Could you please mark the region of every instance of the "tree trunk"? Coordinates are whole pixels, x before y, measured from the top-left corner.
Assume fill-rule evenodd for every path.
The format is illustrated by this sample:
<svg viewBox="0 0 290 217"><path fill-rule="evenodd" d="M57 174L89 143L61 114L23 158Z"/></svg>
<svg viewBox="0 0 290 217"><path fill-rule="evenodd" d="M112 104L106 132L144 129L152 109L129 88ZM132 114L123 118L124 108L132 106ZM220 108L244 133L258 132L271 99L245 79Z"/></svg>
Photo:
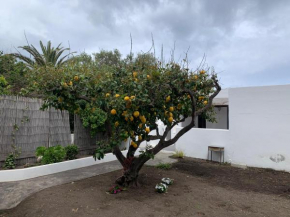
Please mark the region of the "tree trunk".
<svg viewBox="0 0 290 217"><path fill-rule="evenodd" d="M138 186L138 180L139 172L142 167L150 158L146 156L141 156L138 158L130 157L125 159L124 161L123 168L124 166L124 171L123 175L116 180L116 184L117 184L124 187L132 186L133 185Z"/></svg>

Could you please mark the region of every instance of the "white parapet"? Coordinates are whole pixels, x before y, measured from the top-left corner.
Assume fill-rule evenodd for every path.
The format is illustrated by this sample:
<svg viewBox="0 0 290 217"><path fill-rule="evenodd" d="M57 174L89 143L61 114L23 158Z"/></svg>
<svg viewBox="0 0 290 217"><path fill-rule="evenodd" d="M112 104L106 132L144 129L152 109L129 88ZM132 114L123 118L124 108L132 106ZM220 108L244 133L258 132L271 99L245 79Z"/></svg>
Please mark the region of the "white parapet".
<svg viewBox="0 0 290 217"><path fill-rule="evenodd" d="M74 160L65 161L63 162L45 165L38 166L27 168L19 169L5 170L1 170L0 173L0 182L6 182L19 181L38 177L52 174L66 171L94 165L112 161L117 160L115 156L111 153L109 153L105 155L104 159L95 161L93 157L92 156L78 159ZM122 151L123 155L127 154L127 151ZM138 155L140 150L136 150L136 155Z"/></svg>

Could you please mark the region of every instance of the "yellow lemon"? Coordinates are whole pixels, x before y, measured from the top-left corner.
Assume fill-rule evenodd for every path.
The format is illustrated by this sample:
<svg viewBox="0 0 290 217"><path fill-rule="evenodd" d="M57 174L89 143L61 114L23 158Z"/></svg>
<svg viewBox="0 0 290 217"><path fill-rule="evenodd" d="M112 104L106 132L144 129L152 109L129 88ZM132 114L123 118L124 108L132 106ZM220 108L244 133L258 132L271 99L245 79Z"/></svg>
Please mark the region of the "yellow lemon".
<svg viewBox="0 0 290 217"><path fill-rule="evenodd" d="M136 149L138 146L134 141L131 141L131 145Z"/></svg>
<svg viewBox="0 0 290 217"><path fill-rule="evenodd" d="M129 101L130 100L129 96L125 96L124 99L125 101Z"/></svg>
<svg viewBox="0 0 290 217"><path fill-rule="evenodd" d="M128 117L125 117L125 120L128 121Z"/></svg>
<svg viewBox="0 0 290 217"><path fill-rule="evenodd" d="M116 99L117 98L121 96L119 94L115 94Z"/></svg>
<svg viewBox="0 0 290 217"><path fill-rule="evenodd" d="M145 130L147 134L150 132L150 128L148 127L147 126Z"/></svg>
<svg viewBox="0 0 290 217"><path fill-rule="evenodd" d="M133 114L135 118L136 116L136 119L139 115L139 111L135 111Z"/></svg>
<svg viewBox="0 0 290 217"><path fill-rule="evenodd" d="M127 111L123 111L122 116L125 116L127 113Z"/></svg>
<svg viewBox="0 0 290 217"><path fill-rule="evenodd" d="M169 96L166 97L166 102L169 102L171 99L171 97Z"/></svg>
<svg viewBox="0 0 290 217"><path fill-rule="evenodd" d="M74 85L73 84L73 82L71 81L67 84L70 86Z"/></svg>
<svg viewBox="0 0 290 217"><path fill-rule="evenodd" d="M171 112L175 111L174 110L174 107L170 107L169 110Z"/></svg>
<svg viewBox="0 0 290 217"><path fill-rule="evenodd" d="M207 72L205 70L201 70L200 73L201 74L205 74Z"/></svg>
<svg viewBox="0 0 290 217"><path fill-rule="evenodd" d="M110 95L110 93L106 93L106 97L109 97Z"/></svg>
<svg viewBox="0 0 290 217"><path fill-rule="evenodd" d="M67 83L65 81L63 84L63 87L66 87L64 88L68 87Z"/></svg>
<svg viewBox="0 0 290 217"><path fill-rule="evenodd" d="M147 79L150 79L150 75L147 75Z"/></svg>
<svg viewBox="0 0 290 217"><path fill-rule="evenodd" d="M173 117L169 117L168 120L171 124L173 121Z"/></svg>
<svg viewBox="0 0 290 217"><path fill-rule="evenodd" d="M177 108L179 111L182 107L182 105L180 104L179 105L178 103Z"/></svg>
<svg viewBox="0 0 290 217"><path fill-rule="evenodd" d="M115 122L115 127L118 127L119 126L119 122L117 122L119 121Z"/></svg>
<svg viewBox="0 0 290 217"><path fill-rule="evenodd" d="M143 119L142 117L141 121L143 124L146 123L146 119L143 115Z"/></svg>
<svg viewBox="0 0 290 217"><path fill-rule="evenodd" d="M135 100L135 96L134 96L129 97L133 100L134 98Z"/></svg>
<svg viewBox="0 0 290 217"><path fill-rule="evenodd" d="M142 128L143 124L141 122L139 125L139 128Z"/></svg>
<svg viewBox="0 0 290 217"><path fill-rule="evenodd" d="M198 76L196 75L193 77L196 81L198 78Z"/></svg>
<svg viewBox="0 0 290 217"><path fill-rule="evenodd" d="M112 109L111 112L112 115L115 115L117 113L115 109Z"/></svg>
<svg viewBox="0 0 290 217"><path fill-rule="evenodd" d="M169 117L173 117L173 115L170 111L169 113Z"/></svg>
<svg viewBox="0 0 290 217"><path fill-rule="evenodd" d="M208 103L206 100L202 103L205 105Z"/></svg>
<svg viewBox="0 0 290 217"><path fill-rule="evenodd" d="M133 72L133 77L135 78L136 77L138 73L137 72Z"/></svg>
<svg viewBox="0 0 290 217"><path fill-rule="evenodd" d="M142 136L140 134L138 137L138 141L141 141L142 140Z"/></svg>
<svg viewBox="0 0 290 217"><path fill-rule="evenodd" d="M205 98L203 96L199 96L198 99L199 100L201 100Z"/></svg>
<svg viewBox="0 0 290 217"><path fill-rule="evenodd" d="M77 82L79 79L79 77L78 76L74 76L74 80Z"/></svg>
<svg viewBox="0 0 290 217"><path fill-rule="evenodd" d="M134 117L132 115L130 118L130 121L133 121L134 119Z"/></svg>

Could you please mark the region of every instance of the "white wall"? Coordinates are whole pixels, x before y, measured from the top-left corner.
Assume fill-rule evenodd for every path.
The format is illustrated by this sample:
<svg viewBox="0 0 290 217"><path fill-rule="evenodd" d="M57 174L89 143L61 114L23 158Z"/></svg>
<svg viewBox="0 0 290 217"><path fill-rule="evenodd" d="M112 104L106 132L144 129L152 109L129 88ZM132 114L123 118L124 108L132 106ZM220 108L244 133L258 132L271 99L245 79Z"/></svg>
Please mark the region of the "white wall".
<svg viewBox="0 0 290 217"><path fill-rule="evenodd" d="M290 85L281 85L279 86L251 87L229 89L229 130L197 129L193 129L177 141L176 146L178 150L184 150L185 155L198 158L207 159L207 146L225 146L225 160L234 164L244 165L256 167L270 168L278 170L285 170L290 172Z"/></svg>
<svg viewBox="0 0 290 217"><path fill-rule="evenodd" d="M227 149L229 143L230 145L229 138L229 131L227 130L212 129L196 128L192 128L191 130L184 135L177 141L176 146L176 150L181 151L183 151L186 156L188 156L203 159L207 159L208 157L208 146L212 146L225 147L226 151ZM213 153L213 160L219 160L219 156L216 155L218 154ZM229 160L231 156L227 156L227 152L225 152L225 161ZM183 128L180 127L176 128L177 133L178 131Z"/></svg>
<svg viewBox="0 0 290 217"><path fill-rule="evenodd" d="M116 156L111 153L105 154L105 158L100 160L96 160L91 156L89 157L72 160L56 163L26 168L21 169L5 170L1 170L0 173L0 183L3 182L7 182L24 180L34 178L36 177L48 175L61 172L90 166L107 162L110 162L116 160ZM122 151L123 155L127 155L127 151ZM137 149L136 154L137 157L139 154L139 149Z"/></svg>
<svg viewBox="0 0 290 217"><path fill-rule="evenodd" d="M231 135L233 142L231 149L232 153L232 162L238 164L245 164L249 166L271 168L279 170L285 170L290 171L290 85L281 85L277 86L253 87L230 89L229 94L230 109L229 110L229 122Z"/></svg>

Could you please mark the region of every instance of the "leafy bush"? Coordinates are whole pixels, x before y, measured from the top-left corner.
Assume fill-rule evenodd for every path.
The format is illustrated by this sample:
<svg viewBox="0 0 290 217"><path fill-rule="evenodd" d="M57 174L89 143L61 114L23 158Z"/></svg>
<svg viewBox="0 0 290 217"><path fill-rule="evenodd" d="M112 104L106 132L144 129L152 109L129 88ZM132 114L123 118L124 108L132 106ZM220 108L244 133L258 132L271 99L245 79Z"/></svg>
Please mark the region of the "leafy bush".
<svg viewBox="0 0 290 217"><path fill-rule="evenodd" d="M76 159L77 154L79 153L78 147L75 145L69 145L65 147L66 157L67 160L71 160Z"/></svg>
<svg viewBox="0 0 290 217"><path fill-rule="evenodd" d="M47 164L60 162L64 160L66 155L66 153L64 147L57 145L58 146L49 147L44 153L43 157L41 161L43 164Z"/></svg>
<svg viewBox="0 0 290 217"><path fill-rule="evenodd" d="M14 169L16 166L16 159L14 155L12 154L10 154L6 159L3 167L6 169Z"/></svg>
<svg viewBox="0 0 290 217"><path fill-rule="evenodd" d="M39 157L44 156L44 154L47 148L43 146L39 146L41 147L37 147L36 152L36 156Z"/></svg>
<svg viewBox="0 0 290 217"><path fill-rule="evenodd" d="M65 148L59 145L51 147L48 148L44 147L38 147L36 150L36 156L40 157L41 156L42 156L41 163L44 164L48 164L60 162L64 160L66 156L66 153Z"/></svg>
<svg viewBox="0 0 290 217"><path fill-rule="evenodd" d="M171 164L167 163L160 163L155 167L159 169L169 170L171 168Z"/></svg>
<svg viewBox="0 0 290 217"><path fill-rule="evenodd" d="M11 55L7 54L6 53L5 55L3 51L0 51L0 71L2 76L0 76L0 94L6 94L19 95L20 93L21 88L25 88L27 85L27 79L26 74L27 74L29 70L23 62L15 60L17 59Z"/></svg>
<svg viewBox="0 0 290 217"><path fill-rule="evenodd" d="M9 94L9 90L10 86L9 86L7 81L6 81L5 77L1 75L0 78L0 95L2 95Z"/></svg>

